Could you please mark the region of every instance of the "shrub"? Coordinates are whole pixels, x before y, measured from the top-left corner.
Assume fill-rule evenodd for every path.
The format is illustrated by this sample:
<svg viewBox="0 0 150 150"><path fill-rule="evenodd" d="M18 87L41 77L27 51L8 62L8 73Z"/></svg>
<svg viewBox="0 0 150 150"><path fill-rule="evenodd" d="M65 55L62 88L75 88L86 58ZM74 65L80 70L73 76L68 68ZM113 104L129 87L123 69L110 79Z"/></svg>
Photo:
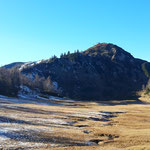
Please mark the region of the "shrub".
<svg viewBox="0 0 150 150"><path fill-rule="evenodd" d="M147 77L150 78L149 72L147 71L146 66L147 63L146 62L142 64L142 69Z"/></svg>
<svg viewBox="0 0 150 150"><path fill-rule="evenodd" d="M37 75L36 74L34 80L31 74L31 77L28 77L22 74L16 69L10 69L0 68L0 93L1 95L12 96L17 96L21 86L26 86L30 88L32 90L37 90L41 92L42 93L56 93L56 91L52 81L51 81L50 77L46 78L41 78Z"/></svg>

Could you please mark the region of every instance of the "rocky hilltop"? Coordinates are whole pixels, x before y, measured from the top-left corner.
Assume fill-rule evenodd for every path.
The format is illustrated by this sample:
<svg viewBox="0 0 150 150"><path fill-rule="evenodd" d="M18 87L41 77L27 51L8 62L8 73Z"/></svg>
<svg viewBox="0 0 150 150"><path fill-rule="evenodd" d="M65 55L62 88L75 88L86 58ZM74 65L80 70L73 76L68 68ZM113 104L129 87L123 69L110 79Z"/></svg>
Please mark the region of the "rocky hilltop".
<svg viewBox="0 0 150 150"><path fill-rule="evenodd" d="M150 68L150 63L143 60L134 58L132 55L116 45L108 43L98 43L98 44L82 52L77 51L74 53L63 54L60 58L54 57L48 60L44 60L34 64L30 65L25 65L20 69L23 74L35 76L37 73L41 77L46 77L51 76L50 77L62 96L65 96L70 98L86 100L107 100L120 99L118 100L125 99L133 98L136 96L136 92L142 89L143 86L147 84L148 78L143 68L145 68L147 73Z"/></svg>

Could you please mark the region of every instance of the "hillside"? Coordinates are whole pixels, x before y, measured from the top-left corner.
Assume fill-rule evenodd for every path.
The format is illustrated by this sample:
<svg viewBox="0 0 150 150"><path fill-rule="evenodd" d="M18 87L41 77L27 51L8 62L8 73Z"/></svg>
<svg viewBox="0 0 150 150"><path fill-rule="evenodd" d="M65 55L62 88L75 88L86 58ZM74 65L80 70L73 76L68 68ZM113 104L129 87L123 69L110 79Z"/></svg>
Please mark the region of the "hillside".
<svg viewBox="0 0 150 150"><path fill-rule="evenodd" d="M108 43L100 43L82 52L76 51L78 52L72 53L68 52L68 54L64 54L59 58L54 57L48 60L44 60L37 63L24 65L20 69L21 72L26 75L32 75L33 78L37 73L41 77L47 78L49 75L55 86L59 91L59 93L63 96L76 99L89 100L101 100L126 99L135 98L136 92L141 90L143 85L146 85L148 81L148 78L144 71L142 66L146 63L146 68L149 72L150 68L150 63L146 62L146 61L134 58L131 54L127 52L118 46Z"/></svg>
<svg viewBox="0 0 150 150"><path fill-rule="evenodd" d="M2 66L2 67L7 69L11 69L15 67L19 67L25 63L23 62L16 62L9 64Z"/></svg>

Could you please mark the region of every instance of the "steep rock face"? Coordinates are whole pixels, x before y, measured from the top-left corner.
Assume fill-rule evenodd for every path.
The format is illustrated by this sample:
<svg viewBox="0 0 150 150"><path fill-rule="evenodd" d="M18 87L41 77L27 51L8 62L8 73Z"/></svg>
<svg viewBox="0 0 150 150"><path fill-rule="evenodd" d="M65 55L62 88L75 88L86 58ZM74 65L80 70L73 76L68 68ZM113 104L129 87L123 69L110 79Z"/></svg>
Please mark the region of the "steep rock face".
<svg viewBox="0 0 150 150"><path fill-rule="evenodd" d="M150 70L150 64L147 62L139 59L135 59L132 55L116 45L104 43L100 43L82 52L78 52L62 56L61 58L54 58L47 60L41 62L31 66L26 67L22 69L22 73L27 74L32 74L33 76L36 74L46 77L50 76L52 80L56 83L58 87L61 91L63 96L66 96L72 98L86 100L104 100L121 99L125 99L134 98L136 91L142 90L142 85L146 85L148 79L144 72L142 68L142 64L146 63L147 70Z"/></svg>

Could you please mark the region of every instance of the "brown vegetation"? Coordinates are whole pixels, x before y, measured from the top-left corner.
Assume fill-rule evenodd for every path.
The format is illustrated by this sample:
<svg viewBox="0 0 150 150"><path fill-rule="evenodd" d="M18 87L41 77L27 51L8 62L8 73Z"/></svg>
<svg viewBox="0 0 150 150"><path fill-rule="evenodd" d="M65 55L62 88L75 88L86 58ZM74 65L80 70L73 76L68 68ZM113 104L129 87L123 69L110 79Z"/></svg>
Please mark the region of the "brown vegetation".
<svg viewBox="0 0 150 150"><path fill-rule="evenodd" d="M28 77L23 74L20 73L17 68L10 69L0 68L0 95L13 96L17 96L20 89L20 86L26 86L30 88L32 90L37 90L41 92L41 93L45 93L52 94L56 93L53 83L50 78L51 77L43 78L45 77L40 77L37 75L36 74L34 78L32 75L29 75Z"/></svg>
<svg viewBox="0 0 150 150"><path fill-rule="evenodd" d="M150 115L149 111L150 109L150 105L140 102L132 100L119 102L120 101L102 102L88 102L74 101L54 98L52 101L35 101L34 100L35 104L31 101L20 100L20 102L13 100L4 100L1 98L0 102L1 102L0 119L1 122L0 127L1 129L0 140L2 140L0 146L7 149L24 148L24 149L37 148L41 150L89 150L100 150L98 149L107 150L112 150L122 149L133 150L150 149ZM47 104L45 105L40 105L42 103Z"/></svg>

